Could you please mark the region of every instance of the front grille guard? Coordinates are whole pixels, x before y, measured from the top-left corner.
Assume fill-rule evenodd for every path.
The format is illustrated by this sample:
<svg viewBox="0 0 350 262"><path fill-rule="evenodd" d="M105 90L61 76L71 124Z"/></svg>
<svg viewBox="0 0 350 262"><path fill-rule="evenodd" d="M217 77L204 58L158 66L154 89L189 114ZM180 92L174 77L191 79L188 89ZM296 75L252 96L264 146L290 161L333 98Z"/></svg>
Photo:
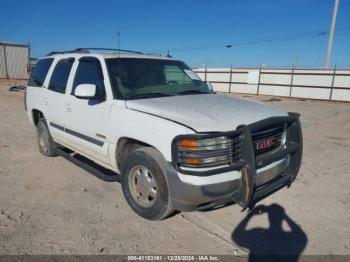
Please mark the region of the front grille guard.
<svg viewBox="0 0 350 262"><path fill-rule="evenodd" d="M302 141L302 134L300 122L300 114L289 112L288 116L278 117L273 117L262 120L249 125L241 125L234 131L209 134L195 134L189 136L196 138L210 138L220 136L239 136L241 145L240 152L241 158L229 166L203 171L195 171L181 168L177 162L177 141L184 137L190 137L186 135L177 136L173 141L172 146L172 156L174 168L179 172L185 174L199 176L208 176L231 171L241 171L239 198L235 200L245 209L251 203L254 194L256 190L255 183L256 170L278 160L282 159L290 154L290 163L284 175L290 178L285 185L289 186L294 181L299 171L301 163L303 146ZM278 151L272 151L259 155L255 156L254 147L252 139L252 133L267 128L280 125L286 125L287 136L285 145L283 149Z"/></svg>

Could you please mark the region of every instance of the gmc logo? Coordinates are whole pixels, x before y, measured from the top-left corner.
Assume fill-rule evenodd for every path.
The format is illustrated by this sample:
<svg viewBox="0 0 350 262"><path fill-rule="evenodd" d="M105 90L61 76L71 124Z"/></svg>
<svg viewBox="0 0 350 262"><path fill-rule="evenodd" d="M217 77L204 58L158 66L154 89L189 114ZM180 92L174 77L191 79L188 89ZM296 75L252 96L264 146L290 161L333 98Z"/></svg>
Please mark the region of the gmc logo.
<svg viewBox="0 0 350 262"><path fill-rule="evenodd" d="M274 145L273 138L271 137L269 138L268 138L258 141L255 143L256 149L257 150L264 150L269 148Z"/></svg>

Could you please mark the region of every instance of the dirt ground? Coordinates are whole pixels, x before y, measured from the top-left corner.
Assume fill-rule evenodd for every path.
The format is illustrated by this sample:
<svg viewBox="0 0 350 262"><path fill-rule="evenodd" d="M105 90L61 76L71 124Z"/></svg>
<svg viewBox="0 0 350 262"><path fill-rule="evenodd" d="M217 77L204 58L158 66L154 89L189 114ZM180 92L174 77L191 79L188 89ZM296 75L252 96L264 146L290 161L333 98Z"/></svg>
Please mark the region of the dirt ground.
<svg viewBox="0 0 350 262"><path fill-rule="evenodd" d="M0 84L0 254L213 254L228 254L243 255L251 253L336 254L350 254L350 104L263 97L239 95L279 107L285 110L301 112L304 137L304 156L300 174L291 188L282 190L259 203L251 213L241 212L240 207L236 205L208 212L181 213L163 221L151 222L138 217L128 206L123 196L120 184L116 182L107 182L99 179L61 157L47 158L38 153L35 130L29 123L23 107L23 92L9 92L8 87L15 82L3 81Z"/></svg>

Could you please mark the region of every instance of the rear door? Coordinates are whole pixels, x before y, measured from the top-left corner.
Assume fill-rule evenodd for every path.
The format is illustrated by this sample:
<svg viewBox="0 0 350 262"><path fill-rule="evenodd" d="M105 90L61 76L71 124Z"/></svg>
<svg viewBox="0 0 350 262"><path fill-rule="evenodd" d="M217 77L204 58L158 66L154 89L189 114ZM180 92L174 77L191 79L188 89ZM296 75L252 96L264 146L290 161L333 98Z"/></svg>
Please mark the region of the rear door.
<svg viewBox="0 0 350 262"><path fill-rule="evenodd" d="M45 94L44 83L50 68L53 62L54 58L45 58L38 60L32 72L27 86L27 90L25 94L26 98L26 104L28 107L28 115L32 121L32 114L31 110L36 109L41 111L45 114L45 110L47 109L45 105Z"/></svg>
<svg viewBox="0 0 350 262"><path fill-rule="evenodd" d="M66 143L69 136L64 132L64 128L67 120L66 99L67 101L66 91L71 88L68 87L72 84L73 75L71 71L75 60L74 58L61 58L55 65L45 92L44 103L47 108L46 112L46 116L48 123L51 135L53 136L54 140L60 143Z"/></svg>
<svg viewBox="0 0 350 262"><path fill-rule="evenodd" d="M73 82L72 87L67 97L67 101L65 106L67 110L66 131L70 136L71 141L78 151L99 161L108 164L110 163L108 154L109 144L107 140L107 130L109 118L109 114L111 103L113 99L110 94L107 94L105 86L105 80L100 60L95 57L83 57L79 59ZM96 85L96 98L90 99L81 99L74 96L75 88L80 84L92 84Z"/></svg>

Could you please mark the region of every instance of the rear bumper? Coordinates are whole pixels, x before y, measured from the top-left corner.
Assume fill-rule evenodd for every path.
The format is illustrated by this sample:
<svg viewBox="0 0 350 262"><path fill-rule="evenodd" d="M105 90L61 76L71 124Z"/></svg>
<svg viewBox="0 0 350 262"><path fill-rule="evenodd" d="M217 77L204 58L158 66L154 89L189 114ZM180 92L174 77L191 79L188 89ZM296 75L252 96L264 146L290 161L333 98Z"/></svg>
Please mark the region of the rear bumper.
<svg viewBox="0 0 350 262"><path fill-rule="evenodd" d="M297 176L300 167L302 154L302 134L299 119L299 115L290 113L288 117L281 117L264 120L253 124L249 126L243 126L239 127L243 133L243 139L244 151L243 158L244 166L242 169L231 172L240 172L240 178L226 182L198 186L182 182L179 178L178 172L170 162L167 166L167 178L170 195L175 210L188 211L207 209L233 202L238 203L244 208L254 204L258 201L286 186L290 186ZM260 128L281 123L288 123L288 128L286 146L281 150L256 156L255 155L250 133Z"/></svg>

